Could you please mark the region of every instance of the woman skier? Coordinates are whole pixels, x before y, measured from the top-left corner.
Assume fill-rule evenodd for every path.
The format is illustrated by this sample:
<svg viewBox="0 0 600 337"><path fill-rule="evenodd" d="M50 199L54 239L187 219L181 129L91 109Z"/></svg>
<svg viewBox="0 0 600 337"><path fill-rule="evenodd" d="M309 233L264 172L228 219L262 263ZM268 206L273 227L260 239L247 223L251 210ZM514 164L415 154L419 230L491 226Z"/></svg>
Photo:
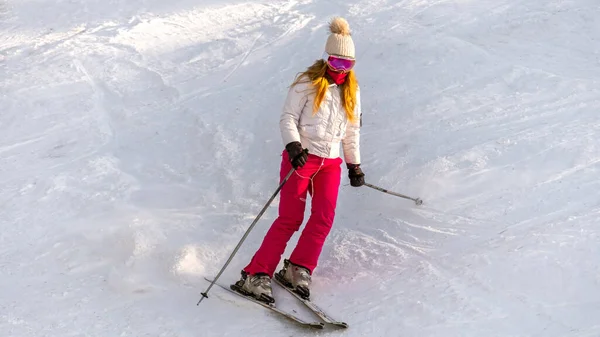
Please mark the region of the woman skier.
<svg viewBox="0 0 600 337"><path fill-rule="evenodd" d="M289 89L280 118L280 130L285 149L282 153L280 172L282 182L292 167L296 169L281 189L278 219L274 221L249 264L243 269L241 279L232 286L237 291L268 303L274 303L271 285L271 279L291 237L303 224L307 193L311 194L311 215L290 258L284 260L284 266L275 277L304 298L309 299L310 293L311 276L316 266L325 241L333 224L341 176L340 142L342 147L351 185L356 187L364 185L364 175L360 167L359 133L362 122L359 89L353 69L355 62L355 48L346 19L336 17L329 24L330 34L326 42L325 51L328 60L320 59L297 76Z"/></svg>

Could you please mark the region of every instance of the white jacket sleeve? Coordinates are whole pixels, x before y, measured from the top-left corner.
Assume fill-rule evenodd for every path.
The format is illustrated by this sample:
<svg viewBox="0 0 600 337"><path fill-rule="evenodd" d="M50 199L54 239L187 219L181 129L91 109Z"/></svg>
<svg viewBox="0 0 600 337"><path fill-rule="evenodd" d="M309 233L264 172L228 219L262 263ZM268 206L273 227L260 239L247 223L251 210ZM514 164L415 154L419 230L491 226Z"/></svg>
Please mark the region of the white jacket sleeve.
<svg viewBox="0 0 600 337"><path fill-rule="evenodd" d="M304 84L298 84L289 88L280 118L280 131L284 146L291 142L296 141L300 142L300 137L298 127L299 119L303 109L307 101L307 97Z"/></svg>
<svg viewBox="0 0 600 337"><path fill-rule="evenodd" d="M345 136L342 140L342 147L343 149L345 162L348 164L361 164L360 148L359 144L360 140L360 129L362 122L362 112L361 105L360 92L358 89L356 96L356 100L355 114L356 118L355 122L348 121Z"/></svg>

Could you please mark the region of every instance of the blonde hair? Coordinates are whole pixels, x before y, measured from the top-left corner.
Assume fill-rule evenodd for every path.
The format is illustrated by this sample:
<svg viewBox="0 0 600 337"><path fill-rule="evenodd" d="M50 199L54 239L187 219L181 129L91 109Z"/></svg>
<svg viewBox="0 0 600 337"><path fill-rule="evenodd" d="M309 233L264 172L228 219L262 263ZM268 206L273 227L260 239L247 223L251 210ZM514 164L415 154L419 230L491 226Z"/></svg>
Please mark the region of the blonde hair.
<svg viewBox="0 0 600 337"><path fill-rule="evenodd" d="M328 66L325 60L321 59L316 61L303 72L299 73L291 86L295 86L296 84L310 82L314 90L315 94L313 109L313 114L316 114L325 97L329 84L328 80L325 76ZM346 112L347 118L352 122L356 122L357 116L355 116L354 112L357 102L356 96L357 94L358 84L355 75L354 70L350 70L347 75L345 81L341 86L342 93L341 98L342 104Z"/></svg>

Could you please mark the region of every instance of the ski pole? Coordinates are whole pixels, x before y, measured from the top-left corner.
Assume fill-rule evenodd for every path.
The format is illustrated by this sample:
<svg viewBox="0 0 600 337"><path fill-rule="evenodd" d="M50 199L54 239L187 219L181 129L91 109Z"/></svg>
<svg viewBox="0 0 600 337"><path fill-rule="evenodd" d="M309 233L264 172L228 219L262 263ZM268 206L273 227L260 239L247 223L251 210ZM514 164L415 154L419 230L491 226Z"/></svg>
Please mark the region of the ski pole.
<svg viewBox="0 0 600 337"><path fill-rule="evenodd" d="M260 218L274 199L284 185L296 169L292 168L287 174L271 197L259 213L245 233L222 268L214 279L209 286L206 291L201 293L202 296L197 304L198 306L204 298L208 298L208 293L214 284L219 278L232 260L244 241L247 237ZM304 153L308 153L308 149L303 149Z"/></svg>
<svg viewBox="0 0 600 337"><path fill-rule="evenodd" d="M277 189L254 220L253 222L242 237L223 267L211 283L208 288L205 292L201 293L202 296L197 305L201 303L204 298L208 298L208 293L214 284L224 271L231 261L235 255L250 232L271 203L294 171L293 167L288 173Z"/></svg>
<svg viewBox="0 0 600 337"><path fill-rule="evenodd" d="M412 200L417 204L415 205L420 205L424 202L419 198L414 198L401 194L386 190L386 189L367 183L364 184L364 185L372 188L379 191L392 195L407 199Z"/></svg>

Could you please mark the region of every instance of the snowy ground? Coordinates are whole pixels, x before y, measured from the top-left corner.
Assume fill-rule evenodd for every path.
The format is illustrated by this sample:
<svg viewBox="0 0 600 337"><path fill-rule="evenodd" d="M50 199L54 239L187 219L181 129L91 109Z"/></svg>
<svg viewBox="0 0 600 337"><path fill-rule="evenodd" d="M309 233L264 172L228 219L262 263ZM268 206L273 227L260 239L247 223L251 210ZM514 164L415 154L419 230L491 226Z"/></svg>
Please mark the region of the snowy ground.
<svg viewBox="0 0 600 337"><path fill-rule="evenodd" d="M0 336L30 337L53 336L456 336L600 336L600 139L600 8L596 0L543 0L279 1L153 0L25 1L0 0ZM344 178L336 222L314 277L314 301L350 325L350 330L307 331L258 307L213 287L210 298L195 306L207 284L202 277L215 275L276 186L281 148L277 121L286 89L295 74L323 55L327 21L334 15L346 16L353 30L358 60L357 71L363 92L364 123L362 140L363 166L369 182L425 200L422 206L366 188L355 189ZM276 214L276 202L262 218L220 281L234 282ZM276 288L281 307L291 309L297 304Z"/></svg>

